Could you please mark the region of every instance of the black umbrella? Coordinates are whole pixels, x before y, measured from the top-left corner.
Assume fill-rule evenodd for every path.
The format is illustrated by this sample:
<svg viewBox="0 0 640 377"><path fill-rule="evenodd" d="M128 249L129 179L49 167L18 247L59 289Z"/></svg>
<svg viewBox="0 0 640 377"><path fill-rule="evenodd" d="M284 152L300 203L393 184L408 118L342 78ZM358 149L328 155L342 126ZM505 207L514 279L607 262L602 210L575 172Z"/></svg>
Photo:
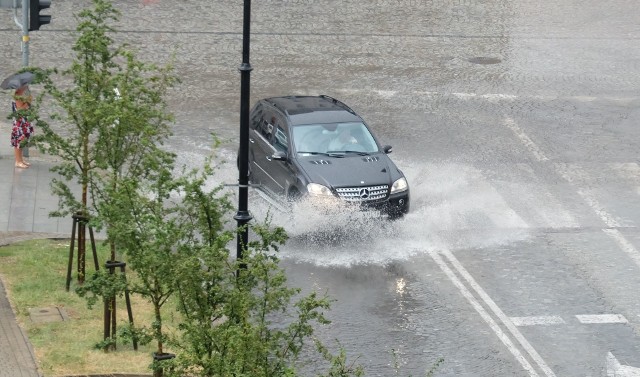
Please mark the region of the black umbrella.
<svg viewBox="0 0 640 377"><path fill-rule="evenodd" d="M32 82L35 77L34 73L28 72L24 72L20 73L14 74L8 77L0 84L0 88L5 89L16 89L24 85Z"/></svg>

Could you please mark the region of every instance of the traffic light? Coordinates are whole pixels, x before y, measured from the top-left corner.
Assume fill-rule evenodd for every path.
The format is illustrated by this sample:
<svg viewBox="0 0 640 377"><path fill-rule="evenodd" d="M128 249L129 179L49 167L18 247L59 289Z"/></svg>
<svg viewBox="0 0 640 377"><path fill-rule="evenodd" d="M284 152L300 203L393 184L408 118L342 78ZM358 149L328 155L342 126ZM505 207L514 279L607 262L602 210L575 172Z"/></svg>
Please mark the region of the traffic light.
<svg viewBox="0 0 640 377"><path fill-rule="evenodd" d="M41 15L40 12L45 9L49 8L51 4L51 0L23 0L30 2L30 6L29 13L30 11L29 22L29 31L39 30L42 25L50 24L51 20L51 15Z"/></svg>

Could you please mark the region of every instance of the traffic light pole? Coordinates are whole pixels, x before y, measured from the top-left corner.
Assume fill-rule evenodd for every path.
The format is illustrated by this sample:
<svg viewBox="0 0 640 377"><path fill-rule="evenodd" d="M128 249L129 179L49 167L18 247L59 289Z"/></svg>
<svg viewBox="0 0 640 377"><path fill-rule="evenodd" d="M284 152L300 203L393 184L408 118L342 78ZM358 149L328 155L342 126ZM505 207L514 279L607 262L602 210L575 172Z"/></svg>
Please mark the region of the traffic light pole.
<svg viewBox="0 0 640 377"><path fill-rule="evenodd" d="M29 17L30 1L36 1L34 0L23 0L22 3L22 49L22 58L23 66L25 67L29 66Z"/></svg>

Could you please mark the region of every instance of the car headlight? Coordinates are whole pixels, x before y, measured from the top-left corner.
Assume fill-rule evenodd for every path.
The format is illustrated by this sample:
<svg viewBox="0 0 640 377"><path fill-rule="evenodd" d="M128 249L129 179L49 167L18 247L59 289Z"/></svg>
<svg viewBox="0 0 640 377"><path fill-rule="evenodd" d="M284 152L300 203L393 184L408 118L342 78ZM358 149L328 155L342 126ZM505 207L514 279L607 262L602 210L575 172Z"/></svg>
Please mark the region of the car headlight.
<svg viewBox="0 0 640 377"><path fill-rule="evenodd" d="M403 177L394 182L391 188L391 194L402 192L407 190L408 188L408 184L405 178Z"/></svg>
<svg viewBox="0 0 640 377"><path fill-rule="evenodd" d="M310 195L315 196L333 196L333 194L329 188L323 185L315 183L310 183L307 185L307 189Z"/></svg>

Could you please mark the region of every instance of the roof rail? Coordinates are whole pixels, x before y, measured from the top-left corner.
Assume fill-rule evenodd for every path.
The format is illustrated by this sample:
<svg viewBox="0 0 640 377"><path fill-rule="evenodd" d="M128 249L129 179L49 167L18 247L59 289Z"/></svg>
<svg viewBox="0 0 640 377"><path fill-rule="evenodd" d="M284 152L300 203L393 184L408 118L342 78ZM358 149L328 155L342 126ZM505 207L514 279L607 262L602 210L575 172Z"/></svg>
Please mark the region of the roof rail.
<svg viewBox="0 0 640 377"><path fill-rule="evenodd" d="M356 115L355 111L353 110L348 106L339 100L327 95L319 95L319 97L326 99L332 102L337 105L341 106L342 107L346 110L350 112L355 115Z"/></svg>

